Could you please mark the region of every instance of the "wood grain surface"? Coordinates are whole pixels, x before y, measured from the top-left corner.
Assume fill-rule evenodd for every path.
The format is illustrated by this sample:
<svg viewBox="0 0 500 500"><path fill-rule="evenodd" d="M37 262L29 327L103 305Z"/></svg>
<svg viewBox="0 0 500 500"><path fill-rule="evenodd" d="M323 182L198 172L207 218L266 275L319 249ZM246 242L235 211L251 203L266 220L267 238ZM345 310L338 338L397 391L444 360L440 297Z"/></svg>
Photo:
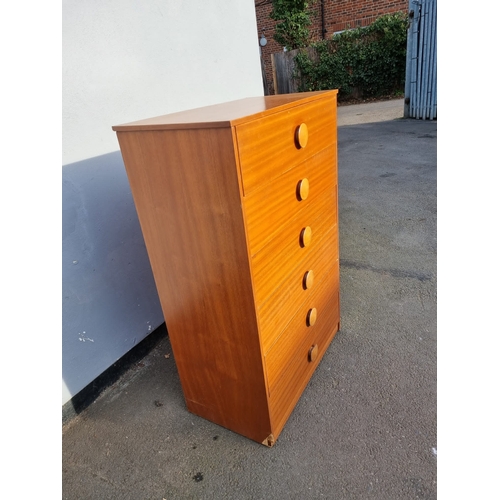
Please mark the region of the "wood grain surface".
<svg viewBox="0 0 500 500"><path fill-rule="evenodd" d="M240 198L230 129L204 129L200 130L156 131L135 133L119 132L118 137L159 294L185 398L189 409L196 407L198 414L260 442L270 434L264 376Z"/></svg>
<svg viewBox="0 0 500 500"><path fill-rule="evenodd" d="M305 304L299 307L292 321L286 331L266 356L266 365L269 387L269 398L272 426L276 436L280 432L331 341L339 327L339 277L338 268L332 268L330 273L324 278L316 291ZM315 307L317 311L317 319L314 326L308 327L306 321L307 313L310 307ZM314 344L318 345L317 356L313 362L309 361L308 356L309 350Z"/></svg>
<svg viewBox="0 0 500 500"><path fill-rule="evenodd" d="M299 397L339 326L339 264L338 251L336 90L252 98L156 117L115 127L158 291L187 407L193 413L267 446L274 444ZM309 189L298 197L298 184L305 179Z"/></svg>
<svg viewBox="0 0 500 500"><path fill-rule="evenodd" d="M324 213L329 210L334 210L332 195L337 182L335 164L335 152L333 148L329 148L322 151L310 159L297 165L271 181L266 183L243 199L251 255L255 255L271 240L278 236L284 227L300 213L304 212L305 221L314 217L314 213ZM297 196L297 183L305 177L309 180L309 194L306 200L299 200Z"/></svg>
<svg viewBox="0 0 500 500"><path fill-rule="evenodd" d="M262 96L252 97L171 113L114 126L111 128L116 132L120 131L173 130L208 128L226 128L269 116L276 113L287 112L295 106L309 103L318 100L322 100L327 96L336 100L337 90L306 92L282 95Z"/></svg>
<svg viewBox="0 0 500 500"><path fill-rule="evenodd" d="M310 260L313 254L323 249L330 242L325 242L323 238L336 224L334 196L325 196L325 203L311 206L320 210L301 213L284 226L282 231L255 255L252 259L252 269L254 281L256 304L263 304L286 276L290 275L293 269L300 265L304 266L306 261ZM305 226L311 227L311 242L306 246L300 245L300 234ZM336 254L332 251L332 259L336 258Z"/></svg>
<svg viewBox="0 0 500 500"><path fill-rule="evenodd" d="M236 129L242 174L244 194L247 195L262 183L266 183L329 146L335 145L335 101L333 96L321 100L293 107L285 113L276 114L240 125ZM296 145L295 138L296 130L303 123L307 124L308 131L308 141L306 147L298 149Z"/></svg>
<svg viewBox="0 0 500 500"><path fill-rule="evenodd" d="M298 307L305 303L314 292L317 286L322 280L329 270L339 265L334 250L338 240L337 231L331 228L325 235L318 250L298 262L289 275L285 276L263 303L258 305L258 311L262 348L265 354L268 351L290 321ZM311 288L305 289L303 285L304 274L309 270L313 270L315 282Z"/></svg>

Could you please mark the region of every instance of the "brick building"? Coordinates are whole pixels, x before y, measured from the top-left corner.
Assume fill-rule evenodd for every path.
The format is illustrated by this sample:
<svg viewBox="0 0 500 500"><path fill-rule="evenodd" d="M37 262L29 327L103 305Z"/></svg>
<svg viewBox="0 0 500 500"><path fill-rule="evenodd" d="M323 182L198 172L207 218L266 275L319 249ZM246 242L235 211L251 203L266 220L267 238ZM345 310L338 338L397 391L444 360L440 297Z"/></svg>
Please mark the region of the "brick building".
<svg viewBox="0 0 500 500"><path fill-rule="evenodd" d="M369 25L383 14L408 11L408 0L317 0L310 3L312 25L310 26L311 40L316 41L322 38L330 38L334 33L348 29ZM274 95L274 89L272 72L271 53L283 52L283 47L273 40L274 26L278 23L269 17L272 7L272 0L255 0L258 34L259 40L263 34L268 44L260 48L266 77L268 93Z"/></svg>

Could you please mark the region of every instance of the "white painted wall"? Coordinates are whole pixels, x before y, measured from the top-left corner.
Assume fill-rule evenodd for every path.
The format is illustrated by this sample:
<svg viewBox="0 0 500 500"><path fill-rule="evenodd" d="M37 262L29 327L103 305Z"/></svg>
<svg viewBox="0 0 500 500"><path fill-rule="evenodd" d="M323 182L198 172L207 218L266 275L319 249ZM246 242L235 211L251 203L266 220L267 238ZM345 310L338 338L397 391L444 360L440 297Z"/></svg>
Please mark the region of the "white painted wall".
<svg viewBox="0 0 500 500"><path fill-rule="evenodd" d="M176 0L86 0L63 0L63 181L62 208L63 214L62 278L63 314L62 325L63 405L164 321L115 133L111 129L112 125L191 108L263 94L256 20L253 0L191 0L187 3Z"/></svg>

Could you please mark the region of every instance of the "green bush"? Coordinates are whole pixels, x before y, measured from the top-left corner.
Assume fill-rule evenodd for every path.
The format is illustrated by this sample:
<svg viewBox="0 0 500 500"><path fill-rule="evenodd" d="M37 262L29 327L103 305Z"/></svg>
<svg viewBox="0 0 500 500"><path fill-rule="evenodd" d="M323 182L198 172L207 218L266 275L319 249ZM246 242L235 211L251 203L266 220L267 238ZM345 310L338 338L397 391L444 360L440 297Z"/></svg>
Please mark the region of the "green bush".
<svg viewBox="0 0 500 500"><path fill-rule="evenodd" d="M406 48L408 17L403 13L395 13L382 16L369 26L346 31L335 35L330 40L323 40L312 44L312 50L300 50L295 59L296 68L294 76L297 80L299 91L339 89L339 99L350 95L355 91L365 97L393 94L404 90L406 59Z"/></svg>
<svg viewBox="0 0 500 500"><path fill-rule="evenodd" d="M309 28L311 24L311 13L309 9L309 3L314 4L315 0L310 1L302 0L272 0L272 9L270 13L270 18L277 21L281 21L275 27L275 33L273 37L276 41L288 50L291 50L308 46L310 41L310 33Z"/></svg>

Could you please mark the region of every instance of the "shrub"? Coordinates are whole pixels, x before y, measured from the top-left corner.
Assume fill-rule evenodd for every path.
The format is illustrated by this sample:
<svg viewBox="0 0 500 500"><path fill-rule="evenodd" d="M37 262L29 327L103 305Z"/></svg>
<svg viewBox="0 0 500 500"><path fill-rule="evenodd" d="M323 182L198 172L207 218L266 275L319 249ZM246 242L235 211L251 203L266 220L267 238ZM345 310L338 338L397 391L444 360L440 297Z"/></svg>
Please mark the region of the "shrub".
<svg viewBox="0 0 500 500"><path fill-rule="evenodd" d="M369 26L346 31L335 35L330 40L322 40L312 44L312 51L303 50L298 53L295 59L296 70L294 76L297 80L299 91L339 89L339 98L351 95L355 90L364 96L375 96L395 93L404 89L406 60L406 46L408 23L408 16L402 12L382 16Z"/></svg>
<svg viewBox="0 0 500 500"><path fill-rule="evenodd" d="M311 24L311 13L309 10L309 3L313 3L316 1L309 2L305 0L273 0L273 6L270 14L270 18L281 22L276 25L275 30L274 39L288 50L291 50L308 46L310 41L310 35L309 28Z"/></svg>

